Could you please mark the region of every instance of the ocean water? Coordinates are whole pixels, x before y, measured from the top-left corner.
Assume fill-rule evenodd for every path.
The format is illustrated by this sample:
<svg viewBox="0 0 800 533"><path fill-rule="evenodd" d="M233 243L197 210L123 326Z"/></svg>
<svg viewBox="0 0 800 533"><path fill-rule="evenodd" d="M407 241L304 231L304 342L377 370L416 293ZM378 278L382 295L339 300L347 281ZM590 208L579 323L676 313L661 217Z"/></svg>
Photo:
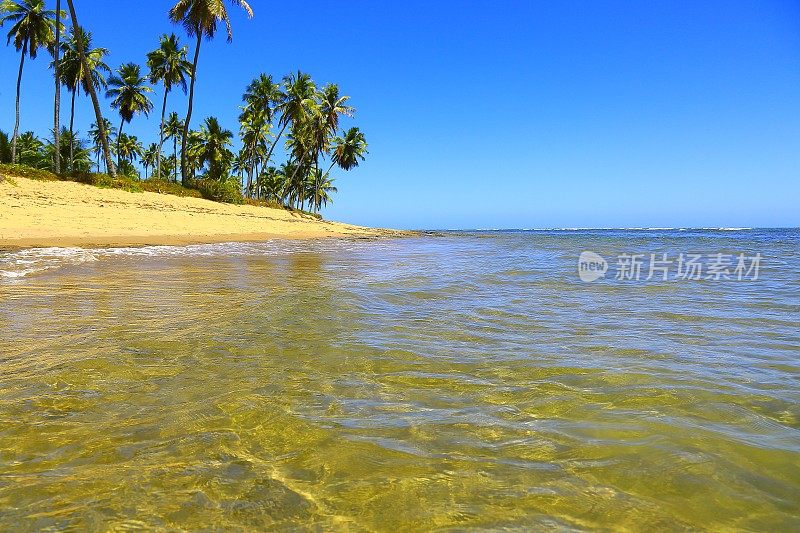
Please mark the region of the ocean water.
<svg viewBox="0 0 800 533"><path fill-rule="evenodd" d="M401 239L261 243L103 250L51 249L0 252L0 530L168 530L341 529L375 531L476 529L651 530L713 529L781 531L800 530L800 230L681 230L661 229L436 233ZM605 277L583 282L578 259L587 250L607 261ZM692 255L702 272L686 269ZM649 273L654 257L662 269Z"/></svg>

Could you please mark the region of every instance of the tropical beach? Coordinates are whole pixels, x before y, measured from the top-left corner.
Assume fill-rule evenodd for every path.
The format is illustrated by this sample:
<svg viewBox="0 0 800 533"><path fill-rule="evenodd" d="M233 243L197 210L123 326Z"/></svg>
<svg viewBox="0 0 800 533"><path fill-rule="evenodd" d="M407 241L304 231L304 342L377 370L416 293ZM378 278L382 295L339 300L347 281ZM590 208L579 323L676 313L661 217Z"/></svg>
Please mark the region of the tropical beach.
<svg viewBox="0 0 800 533"><path fill-rule="evenodd" d="M489 531L800 531L800 156L800 5L788 0L753 2L436 2L181 0L0 0L0 175L0 531L351 531L366 532Z"/></svg>
<svg viewBox="0 0 800 533"><path fill-rule="evenodd" d="M204 199L147 192L135 193L119 190L99 188L74 182L43 182L20 177L8 177L0 183L0 243L2 248L63 246L74 247L149 245L169 245L240 241L260 241L278 238L305 239L309 238L401 236L410 232L373 229L321 220L306 214L268 207L225 204Z"/></svg>

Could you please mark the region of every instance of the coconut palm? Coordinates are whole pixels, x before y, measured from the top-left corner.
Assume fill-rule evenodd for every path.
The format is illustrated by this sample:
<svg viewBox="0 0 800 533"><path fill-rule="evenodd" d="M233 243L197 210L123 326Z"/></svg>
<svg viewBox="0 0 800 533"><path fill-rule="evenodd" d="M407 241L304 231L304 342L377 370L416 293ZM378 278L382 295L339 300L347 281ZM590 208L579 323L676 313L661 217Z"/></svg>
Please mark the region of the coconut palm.
<svg viewBox="0 0 800 533"><path fill-rule="evenodd" d="M201 137L201 132L196 130L192 130L188 132L188 136L186 139L187 152L186 163L189 174L194 177L197 172L202 166L199 162L202 149L202 145L203 141Z"/></svg>
<svg viewBox="0 0 800 533"><path fill-rule="evenodd" d="M1 130L0 131L0 163L11 163L12 160L11 155L11 146L9 138L7 133Z"/></svg>
<svg viewBox="0 0 800 533"><path fill-rule="evenodd" d="M56 22L56 15L54 11L45 9L44 0L3 0L0 9L1 16L0 21L0 27L7 23L12 24L7 36L8 45L13 39L15 49L21 53L16 88L15 126L12 138L12 159L15 164L17 160L16 148L19 132L21 83L25 59L28 55L32 60L36 58L39 48L52 46L55 40L54 30Z"/></svg>
<svg viewBox="0 0 800 533"><path fill-rule="evenodd" d="M220 181L226 179L234 157L229 147L232 143L233 133L229 130L223 128L216 117L208 117L204 122L196 138L193 149L195 159L199 167L208 165L206 177L212 179Z"/></svg>
<svg viewBox="0 0 800 533"><path fill-rule="evenodd" d="M283 100L284 95L279 84L274 82L272 76L262 73L248 85L243 96L246 110L264 113L267 121L272 122L277 106Z"/></svg>
<svg viewBox="0 0 800 533"><path fill-rule="evenodd" d="M231 172L237 176L240 182L243 182L244 175L247 170L249 164L247 155L247 151L243 148L237 153L235 155L233 159L231 168Z"/></svg>
<svg viewBox="0 0 800 533"><path fill-rule="evenodd" d="M312 182L311 198L310 203L313 208L318 211L332 201L331 194L337 192L337 188L333 184L334 180L330 178L328 173L323 174L320 169L314 168L312 172L310 181Z"/></svg>
<svg viewBox="0 0 800 533"><path fill-rule="evenodd" d="M117 138L118 154L119 161L123 161L133 165L133 163L143 155L143 147L136 136L123 133L119 133Z"/></svg>
<svg viewBox="0 0 800 533"><path fill-rule="evenodd" d="M104 150L102 136L103 132L109 135L116 136L117 134L116 128L112 126L110 120L103 118L104 128L102 131L94 122L89 129L89 135L93 146L92 150L96 156L98 173L100 170L100 158Z"/></svg>
<svg viewBox="0 0 800 533"><path fill-rule="evenodd" d="M174 173L174 181L177 182L177 145L178 139L182 138L183 128L183 123L176 112L171 112L164 125L164 131L165 139L173 138L173 156L176 162L176 163L173 167Z"/></svg>
<svg viewBox="0 0 800 533"><path fill-rule="evenodd" d="M337 165L344 170L348 171L359 165L359 160L365 160L365 154L368 154L367 148L368 146L364 135L356 126L346 131L344 137L337 137L334 141L334 145L332 155L332 163L328 170L329 173L333 166Z"/></svg>
<svg viewBox="0 0 800 533"><path fill-rule="evenodd" d="M309 154L313 145L313 131L306 120L293 123L290 133L287 138L286 147L290 155L290 161L294 170L288 179L290 186L293 190L296 207L302 210L304 207L305 200L308 196L304 184L305 178L310 174Z"/></svg>
<svg viewBox="0 0 800 533"><path fill-rule="evenodd" d="M145 171L145 179L148 179L148 169L153 166L157 165L157 163L160 158L159 146L153 142L147 149L142 152L141 161ZM160 173L153 177L161 178Z"/></svg>
<svg viewBox="0 0 800 533"><path fill-rule="evenodd" d="M259 177L259 196L268 201L283 202L287 193L287 183L286 176L277 168L273 166L269 166L263 171Z"/></svg>
<svg viewBox="0 0 800 533"><path fill-rule="evenodd" d="M341 116L352 117L355 109L345 104L349 100L349 96L341 96L337 84L327 84L319 93L319 103L316 108L316 112L311 122L313 140L314 168L319 169L319 156L328 152L331 139L335 136L338 129ZM315 182L314 193L312 197L312 207L319 210L321 206L317 200L321 198L319 190L323 176L322 172L314 172Z"/></svg>
<svg viewBox="0 0 800 533"><path fill-rule="evenodd" d="M279 123L280 129L271 146L265 158L268 163L277 144L285 130L290 123L301 123L307 116L310 108L315 105L316 87L309 74L298 72L283 77L284 92L277 95L275 102L275 112L281 112Z"/></svg>
<svg viewBox="0 0 800 533"><path fill-rule="evenodd" d="M348 96L341 96L337 84L327 84L320 90L320 109L325 121L325 125L328 131L333 134L338 131L340 118L341 116L353 117L355 109L345 103L351 98Z"/></svg>
<svg viewBox="0 0 800 533"><path fill-rule="evenodd" d="M244 169L248 175L246 191L252 190L252 182L253 176L258 176L258 163L265 150L266 143L270 133L270 124L267 119L267 113L261 109L245 107L239 118L240 124L240 135L243 145L242 154L244 158Z"/></svg>
<svg viewBox="0 0 800 533"><path fill-rule="evenodd" d="M132 63L126 63L119 68L116 74L111 76L108 81L110 88L106 93L106 98L112 98L111 107L118 110L121 118L120 126L117 137L118 141L122 138L123 123L130 123L135 114L143 114L147 116L154 106L146 94L153 91L146 83L146 78L142 76L139 65ZM118 164L121 158L121 149L117 146Z"/></svg>
<svg viewBox="0 0 800 533"><path fill-rule="evenodd" d="M86 62L89 69L89 77L94 89L107 88L105 75L111 71L103 59L110 53L106 48L91 48L92 34L79 27L72 27L69 39L61 45L61 50L63 54L63 58L60 63L60 75L65 86L71 94L70 119L69 128L70 134L74 132L75 101L81 87L85 96L90 94L86 83L82 64L77 46L79 36L84 46ZM70 160L74 159L70 155Z"/></svg>
<svg viewBox="0 0 800 533"><path fill-rule="evenodd" d="M173 176L173 173L177 171L177 160L172 154L167 157L162 157L162 170L164 177L158 179L167 179L171 176Z"/></svg>
<svg viewBox="0 0 800 533"><path fill-rule="evenodd" d="M45 154L45 144L32 132L28 131L21 134L18 139L18 162L23 165L36 168L45 169L49 166L50 161Z"/></svg>
<svg viewBox="0 0 800 533"><path fill-rule="evenodd" d="M107 167L107 171L112 177L116 177L116 169L111 158L111 152L109 147L108 132L105 128L106 123L102 115L98 98L93 84L88 80L86 86L89 90L95 114L96 124L98 125L100 138ZM88 78L90 70L88 67L85 51L85 47L80 33L76 33L77 39L77 45L81 62L83 65L84 76ZM73 27L79 27L78 20L73 0L67 0L72 24Z"/></svg>
<svg viewBox="0 0 800 533"><path fill-rule="evenodd" d="M245 105L240 116L240 134L247 151L250 163L248 169L248 191L252 191L252 179L255 174L257 180L259 173L257 167L259 163L268 164L269 160L261 161L261 153L265 148L274 117L285 97L280 85L274 82L272 76L262 73L249 84L243 96ZM260 188L256 187L257 193Z"/></svg>
<svg viewBox="0 0 800 533"><path fill-rule="evenodd" d="M178 0L169 13L170 19L175 23L181 23L189 37L195 37L196 41L192 69L192 75L190 83L187 114L184 125L181 154L182 166L182 180L185 186L188 182L189 177L186 162L186 147L192 112L194 91L200 47L203 37L211 39L215 36L218 22L222 22L226 25L228 43L232 40L232 29L224 0ZM242 7L250 19L254 13L246 0L230 0L233 4Z"/></svg>
<svg viewBox="0 0 800 533"><path fill-rule="evenodd" d="M297 165L291 161L287 161L279 166L277 169L277 175L275 179L281 183L282 194L281 199L286 206L291 206L298 202L297 198L299 197L297 189L294 186L290 179L296 174Z"/></svg>
<svg viewBox="0 0 800 533"><path fill-rule="evenodd" d="M48 155L48 159L54 160L56 151L61 154L61 160L68 164L70 169L75 172L87 172L91 170L92 161L90 152L87 146L87 141L81 139L64 127L60 133L59 138L59 144L48 143L44 150ZM55 146L60 146L57 151Z"/></svg>
<svg viewBox="0 0 800 533"><path fill-rule="evenodd" d="M149 78L151 83L155 84L162 82L164 86L164 91L160 127L160 135L158 149L157 174L161 177L161 151L163 147L166 106L168 94L174 86L180 86L185 94L187 90L187 77L191 77L192 64L186 60L188 47L180 45L177 37L173 34L169 35L161 35L159 48L147 54L147 64L150 71Z"/></svg>

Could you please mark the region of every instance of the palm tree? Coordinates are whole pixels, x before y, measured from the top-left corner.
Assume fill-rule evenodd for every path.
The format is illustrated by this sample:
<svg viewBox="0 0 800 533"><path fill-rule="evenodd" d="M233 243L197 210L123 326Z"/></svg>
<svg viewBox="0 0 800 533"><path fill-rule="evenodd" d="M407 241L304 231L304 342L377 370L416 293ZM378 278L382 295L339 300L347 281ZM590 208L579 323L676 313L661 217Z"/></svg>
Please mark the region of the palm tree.
<svg viewBox="0 0 800 533"><path fill-rule="evenodd" d="M165 177L160 179L166 179L171 176L177 171L177 162L175 156L170 155L167 157L162 157L162 171Z"/></svg>
<svg viewBox="0 0 800 533"><path fill-rule="evenodd" d="M257 176L258 162L264 150L269 133L270 125L267 119L267 114L263 110L245 107L239 118L240 124L240 135L243 145L244 168L248 175L246 191L252 190L252 180L253 176Z"/></svg>
<svg viewBox="0 0 800 533"><path fill-rule="evenodd" d="M238 178L240 182L243 182L243 178L248 166L248 159L246 150L244 148L234 155L231 170Z"/></svg>
<svg viewBox="0 0 800 533"><path fill-rule="evenodd" d="M290 179L296 173L297 165L291 161L287 161L279 166L277 170L277 175L275 178L278 182L282 184L281 188L282 192L281 200L288 206L293 205L298 197L297 191Z"/></svg>
<svg viewBox="0 0 800 533"><path fill-rule="evenodd" d="M319 169L319 158L322 153L327 153L331 138L335 135L338 130L340 117L344 116L353 117L354 109L346 104L350 96L340 96L338 86L334 84L328 84L322 88L319 94L320 100L317 113L312 122L315 164L315 169ZM323 176L319 171L314 173L315 180L314 193L312 199L312 206L318 210L322 207L318 201L321 197L319 190Z"/></svg>
<svg viewBox="0 0 800 533"><path fill-rule="evenodd" d="M110 52L104 48L91 48L92 34L79 27L73 27L68 41L62 43L63 58L60 65L60 73L62 81L71 94L70 122L69 129L70 133L74 132L75 101L81 87L85 96L90 94L86 83L82 64L77 46L79 34L84 46L86 62L89 69L89 75L94 89L107 88L107 83L104 74L112 71L104 61L105 56Z"/></svg>
<svg viewBox="0 0 800 533"><path fill-rule="evenodd" d="M280 103L284 97L279 84L273 81L272 76L262 73L248 85L244 94L243 99L247 110L262 112L264 113L268 122L272 122L276 108L273 106Z"/></svg>
<svg viewBox="0 0 800 533"><path fill-rule="evenodd" d="M333 184L334 180L330 178L328 173L323 175L321 169L314 168L311 176L312 188L311 192L312 196L310 201L312 206L318 211L332 201L331 193L337 192L337 188Z"/></svg>
<svg viewBox="0 0 800 533"><path fill-rule="evenodd" d="M287 176L274 166L269 166L263 171L259 177L259 196L268 201L272 200L278 202L283 202L287 193Z"/></svg>
<svg viewBox="0 0 800 533"><path fill-rule="evenodd" d="M232 39L232 30L224 0L178 0L169 13L170 19L175 23L181 23L190 38L195 36L196 40L189 93L188 107L181 144L182 182L187 185L189 177L186 162L186 147L192 112L194 91L200 47L203 36L209 39L214 37L218 22L224 22L227 30L227 39L229 43ZM243 8L250 19L254 13L246 0L230 0L234 4Z"/></svg>
<svg viewBox="0 0 800 533"><path fill-rule="evenodd" d="M317 100L318 92L316 86L308 74L298 71L296 75L292 74L284 78L284 84L286 88L286 99L283 103L281 121L283 125L281 132L290 122L292 126L287 146L296 162L295 174L289 179L298 193L299 208L303 209L306 196L300 182L308 171L308 160L315 145L314 124L315 118L320 116L320 107Z"/></svg>
<svg viewBox="0 0 800 533"><path fill-rule="evenodd" d="M103 118L104 128L101 130L94 122L91 126L89 133L92 143L94 152L95 152L97 160L97 167L99 173L100 171L100 157L104 150L102 136L104 132L108 135L115 136L117 135L116 128L112 126L110 120Z"/></svg>
<svg viewBox="0 0 800 533"><path fill-rule="evenodd" d="M0 130L0 163L9 163L12 161L11 154L11 150L10 141L6 132Z"/></svg>
<svg viewBox="0 0 800 533"><path fill-rule="evenodd" d="M121 123L117 136L118 142L122 135L122 130L125 122L130 123L135 114L143 114L147 116L154 106L147 96L152 90L146 83L146 78L142 76L139 65L132 63L126 63L117 70L117 74L110 77L108 83L112 88L107 91L106 98L112 98L111 107L120 111ZM121 157L120 149L118 145L118 165Z"/></svg>
<svg viewBox="0 0 800 533"><path fill-rule="evenodd" d="M49 161L45 154L45 144L31 131L20 134L18 141L18 160L20 164L36 168L44 169L48 167Z"/></svg>
<svg viewBox="0 0 800 533"><path fill-rule="evenodd" d="M120 133L117 138L118 156L120 168L124 165L129 165L129 168L133 168L133 163L143 155L143 147L136 136Z"/></svg>
<svg viewBox="0 0 800 533"><path fill-rule="evenodd" d="M190 130L186 139L187 153L186 162L187 170L191 176L195 176L196 172L203 166L199 162L203 142L200 131Z"/></svg>
<svg viewBox="0 0 800 533"><path fill-rule="evenodd" d="M368 154L367 148L368 146L364 134L356 127L348 129L343 137L337 137L334 141L334 145L332 157L332 163L326 174L329 173L333 166L337 165L344 170L348 171L359 165L359 160L365 160L364 154Z"/></svg>
<svg viewBox="0 0 800 533"><path fill-rule="evenodd" d="M173 156L175 160L174 171L175 172L174 181L177 182L177 140L182 137L183 129L183 123L176 112L171 112L164 125L164 129L165 139L169 139L171 137L173 140Z"/></svg>
<svg viewBox="0 0 800 533"><path fill-rule="evenodd" d="M142 158L141 161L145 171L145 179L148 179L148 168L157 164L160 155L159 146L153 142L142 154ZM161 177L159 173L157 176L159 180Z"/></svg>
<svg viewBox="0 0 800 533"><path fill-rule="evenodd" d="M73 171L82 172L86 172L90 171L92 163L90 152L86 147L87 142L79 138L73 133L69 132L65 126L60 133L59 138L59 145L48 143L45 150L50 160L54 160L56 151L61 154L61 160L69 164L69 166Z"/></svg>
<svg viewBox="0 0 800 533"><path fill-rule="evenodd" d="M247 168L248 178L247 191L252 191L252 179L255 175L257 181L259 174L257 168L260 158L261 152L265 147L274 116L285 96L281 89L280 85L274 82L271 76L262 73L248 85L243 96L245 105L240 116L240 134L247 153L249 163ZM263 164L269 164L267 159ZM256 185L256 191L261 190Z"/></svg>
<svg viewBox="0 0 800 533"><path fill-rule="evenodd" d="M174 33L168 36L161 35L159 48L147 54L147 64L150 71L149 78L151 83L155 84L162 82L164 86L164 94L162 108L160 128L160 136L158 148L157 174L161 177L161 152L164 141L164 132L167 97L172 88L178 84L186 94L187 90L187 77L191 77L192 65L186 59L188 47L181 47L177 38Z"/></svg>
<svg viewBox="0 0 800 533"><path fill-rule="evenodd" d="M21 82L25 58L28 54L32 60L36 58L39 47L51 47L55 39L54 32L56 13L45 8L44 0L3 0L0 9L1 16L0 21L0 27L9 21L12 25L7 35L7 43L10 44L13 38L15 48L21 55L16 87L15 127L12 139L12 160L15 164L17 160L16 148L19 131Z"/></svg>
<svg viewBox="0 0 800 533"><path fill-rule="evenodd" d="M293 123L286 145L290 155L290 159L294 164L294 172L289 178L290 186L295 190L296 194L297 208L303 210L306 198L307 198L304 182L310 171L309 156L314 142L312 137L313 131L308 120L304 120Z"/></svg>
<svg viewBox="0 0 800 533"><path fill-rule="evenodd" d="M88 67L84 46L81 34L76 32L77 41L77 45L81 62L84 68L83 70L86 83L92 100L97 126L98 124L99 134L107 167L108 174L115 178L117 174L111 156L108 139L108 132L105 127L106 122L103 118L98 98L94 87L90 80L88 80L90 70ZM74 6L73 0L67 0L73 27L79 27L77 16Z"/></svg>
<svg viewBox="0 0 800 533"><path fill-rule="evenodd" d="M299 72L284 77L283 82L285 89L284 93L279 93L275 101L275 111L282 113L279 123L281 127L265 158L268 163L277 144L289 123L300 123L307 115L309 109L313 106L316 93L316 87L309 74Z"/></svg>
<svg viewBox="0 0 800 533"><path fill-rule="evenodd" d="M56 10L57 22L55 25L55 40L53 48L54 64L54 82L55 86L54 99L54 137L56 146L60 146L60 106L61 90L60 63L61 31L62 27L61 20L65 15L61 9L61 0L56 0ZM54 171L57 175L61 173L61 157L60 150L54 150Z"/></svg>
<svg viewBox="0 0 800 533"><path fill-rule="evenodd" d="M333 142L334 144L331 157L332 162L325 174L320 176L323 180L315 190L314 197L316 209L319 210L327 201L320 192L320 187L323 187L325 181L333 181L328 179L330 172L334 165L338 165L343 170L348 171L358 166L360 161L365 160L365 154L368 154L367 147L368 147L365 136L356 126L346 131L344 137L336 137Z"/></svg>
<svg viewBox="0 0 800 533"><path fill-rule="evenodd" d="M207 179L222 180L227 177L227 173L233 161L233 154L229 148L232 143L233 133L229 130L223 129L216 117L210 117L205 120L197 137L197 141L194 148L197 162L200 167L208 163Z"/></svg>

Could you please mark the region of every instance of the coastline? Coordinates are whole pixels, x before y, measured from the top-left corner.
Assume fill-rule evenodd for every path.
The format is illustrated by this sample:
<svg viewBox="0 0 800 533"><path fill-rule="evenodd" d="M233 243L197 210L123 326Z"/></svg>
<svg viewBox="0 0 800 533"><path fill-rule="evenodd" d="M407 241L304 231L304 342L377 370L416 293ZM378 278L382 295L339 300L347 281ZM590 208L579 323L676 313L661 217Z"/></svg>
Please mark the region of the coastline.
<svg viewBox="0 0 800 533"><path fill-rule="evenodd" d="M0 249L8 250L44 247L107 247L205 244L225 242L252 242L279 239L365 238L397 237L415 235L409 231L372 228L317 219L306 214L259 206L224 204L203 199L148 192L134 193L116 189L106 189L73 182L38 181L20 177L0 181Z"/></svg>

